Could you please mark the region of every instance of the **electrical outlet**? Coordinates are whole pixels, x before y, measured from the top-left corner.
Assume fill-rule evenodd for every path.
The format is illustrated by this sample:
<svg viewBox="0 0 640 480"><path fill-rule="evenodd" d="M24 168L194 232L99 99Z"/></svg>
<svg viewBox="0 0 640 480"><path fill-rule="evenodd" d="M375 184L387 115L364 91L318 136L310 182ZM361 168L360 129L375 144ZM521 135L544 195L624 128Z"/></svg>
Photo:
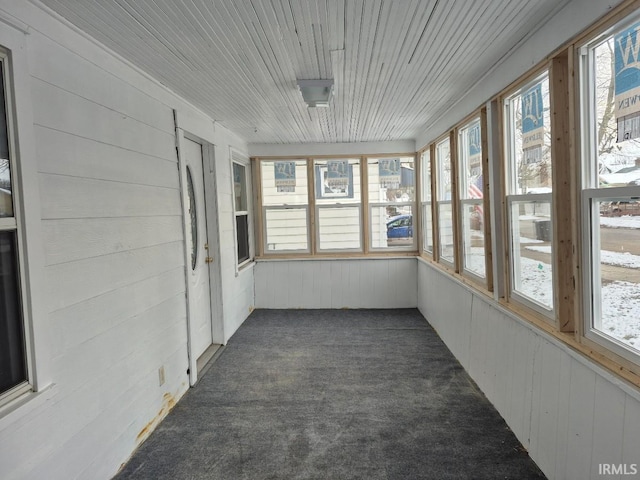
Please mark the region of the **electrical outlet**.
<svg viewBox="0 0 640 480"><path fill-rule="evenodd" d="M164 366L162 366L158 369L159 381L159 386L162 386L165 382L165 373Z"/></svg>

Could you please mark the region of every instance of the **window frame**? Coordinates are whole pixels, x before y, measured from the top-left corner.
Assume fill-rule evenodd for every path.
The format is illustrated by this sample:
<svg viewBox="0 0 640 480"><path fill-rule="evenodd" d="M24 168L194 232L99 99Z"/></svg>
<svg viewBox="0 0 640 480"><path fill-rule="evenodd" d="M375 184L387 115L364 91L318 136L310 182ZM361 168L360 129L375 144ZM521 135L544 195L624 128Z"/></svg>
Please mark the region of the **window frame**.
<svg viewBox="0 0 640 480"><path fill-rule="evenodd" d="M602 321L602 305L601 262L594 261L600 257L601 247L599 231L600 217L600 210L595 208L598 202L624 199L640 201L640 186L627 185L623 186L601 187L597 173L599 158L597 140L596 69L596 58L595 49L611 37L635 24L640 22L640 9L635 8L630 14L609 24L604 28L586 38L576 47L577 97L580 134L577 138L580 153L579 172L579 191L581 262L583 266L581 275L582 297L581 307L584 314L578 325L578 330L582 342L595 349L616 360L620 358L630 362L632 371L640 374L640 346L634 348L596 328L596 324Z"/></svg>
<svg viewBox="0 0 640 480"><path fill-rule="evenodd" d="M486 127L481 110L477 110L461 122L455 129L457 153L456 158L457 167L458 187L457 201L458 205L458 219L457 226L459 234L459 259L460 265L459 270L462 275L487 290L489 274L488 256L490 249L485 235L487 224L488 204L484 190L485 179L487 174L484 161L486 147L482 139L487 137L484 132ZM483 235L483 249L484 277L466 267L465 242L465 219L464 210L470 206L482 208L482 223L480 229ZM480 168L480 177L483 181L482 198L466 198L467 191L463 188L467 185L466 174L467 159L461 149L467 144L461 140L464 131L477 123L480 127L480 158L479 162Z"/></svg>
<svg viewBox="0 0 640 480"><path fill-rule="evenodd" d="M456 238L457 227L456 223L456 202L457 194L455 190L456 183L455 181L454 156L455 144L453 131L449 131L434 142L434 160L435 174L434 189L432 193L432 201L434 205L433 216L433 225L436 237L434 243L435 257L437 262L457 271L457 266L458 248ZM449 146L449 162L451 191L450 196L450 200L440 200L441 188L441 179L440 164L438 156L438 146L448 142ZM453 253L453 262L442 256L442 245L441 212L440 205L450 205L451 211L451 229Z"/></svg>
<svg viewBox="0 0 640 480"><path fill-rule="evenodd" d="M419 211L418 180L415 176L420 174L416 152L406 153L399 153L348 155L276 156L254 157L250 158L254 163L254 173L253 177L257 215L256 244L259 250L256 254L256 259L275 259L361 257L373 257L418 255L418 233L415 216ZM370 202L368 188L369 173L368 166L370 159L393 158L412 158L414 167L414 199L407 202ZM298 204L264 205L263 192L263 169L265 163L285 161L306 162L307 202ZM360 192L359 202L341 203L339 196L334 203L318 203L328 199L317 199L316 161L326 161L329 160L345 160L358 161L360 178L359 188ZM413 218L413 241L411 245L399 245L372 248L371 215L372 207L384 207L389 205L402 206L410 206ZM320 249L320 230L318 226L319 213L322 209L333 208L355 208L359 208L360 248L328 249ZM287 250L269 250L267 240L267 215L270 210L304 210L306 218L307 245L305 249Z"/></svg>
<svg viewBox="0 0 640 480"><path fill-rule="evenodd" d="M417 166L417 156L414 152L413 154L399 154L367 155L364 157L365 171L367 176L365 180L367 185L367 199L366 210L368 230L366 233L366 238L367 252L387 253L400 252L417 252L418 246L418 237L419 231L416 230L416 221L418 210L419 199L418 184L416 176ZM371 202L368 195L369 187L369 161L373 159L381 160L387 158L413 158L414 172L414 197L412 201L400 202L380 202ZM407 206L411 208L412 224L412 241L411 245L401 245L381 247L372 247L373 237L372 225L373 211L374 208L382 208L390 206L403 207Z"/></svg>
<svg viewBox="0 0 640 480"><path fill-rule="evenodd" d="M259 235L257 243L259 250L257 257L267 258L286 257L284 258L307 256L312 255L312 231L311 226L312 220L311 215L312 201L315 194L312 181L309 176L310 167L308 158L298 156L294 157L275 157L251 158L255 165L254 174L254 186L256 193L256 199L258 215ZM305 203L295 204L287 204L265 205L263 199L263 177L262 173L264 164L270 162L274 163L279 161L304 162L304 167L306 174L306 199ZM278 250L270 250L268 247L268 231L267 212L277 210L304 210L306 221L306 248L302 249Z"/></svg>
<svg viewBox="0 0 640 480"><path fill-rule="evenodd" d="M600 237L596 235L594 229L600 218L599 210L594 209L595 202L600 201L616 200L622 198L640 201L640 187L624 186L620 187L583 189L581 193L582 229L583 261L583 306L585 313L582 327L584 337L612 351L616 354L628 360L636 363L640 361L640 347L633 349L611 336L607 335L602 331L595 328L594 323L601 321L601 303L595 299L601 299L601 282L596 280L601 278L601 262L595 262L596 254L599 258L600 246Z"/></svg>
<svg viewBox="0 0 640 480"><path fill-rule="evenodd" d="M25 371L25 379L19 383L4 391L0 391L0 408L17 398L33 390L31 382L31 374L33 367L31 345L28 328L28 313L25 303L25 292L28 292L24 273L25 261L21 246L24 240L21 225L21 212L20 203L21 193L18 180L16 181L18 166L15 156L16 152L14 132L15 127L13 120L14 109L11 96L11 70L8 52L0 48L0 61L2 65L6 119L9 175L11 190L12 216L0 217L0 232L9 232L15 235L16 258L14 258L17 278L17 293L19 305L20 320L22 331L22 353Z"/></svg>
<svg viewBox="0 0 640 480"><path fill-rule="evenodd" d="M421 221L420 230L421 228L420 255L433 260L436 251L434 223L433 210L433 194L432 190L433 182L433 158L431 145L429 145L417 153L417 157L420 165L420 169L419 210ZM427 237L430 237L431 251L427 247L428 243ZM428 191L428 199L423 195ZM425 154L429 158L425 163ZM428 212L430 218L425 218ZM430 235L427 233L430 229Z"/></svg>
<svg viewBox="0 0 640 480"><path fill-rule="evenodd" d="M23 52L27 52L26 37L20 29L13 28L10 22L5 29L0 29L0 55L3 61L5 95L12 184L12 192L17 241L19 279L27 374L27 381L18 388L14 387L0 395L0 429L22 417L42 402L55 395L51 372L50 329L45 291L45 255L42 246L42 232L39 182L32 112L33 112L30 88L30 75L27 59Z"/></svg>
<svg viewBox="0 0 640 480"><path fill-rule="evenodd" d="M320 254L325 253L364 253L364 235L362 181L363 170L362 163L362 156L340 157L336 157L313 157L309 159L313 168L313 189L314 197L315 239L316 253ZM357 208L358 212L359 244L359 248L321 248L320 210L327 209L344 209L347 208ZM349 176L350 180L347 190L347 194L343 196L329 197L325 197L323 193L318 191L317 186L323 182L317 177L317 173L321 171L321 165L315 162L327 162L332 160L346 160L350 168ZM356 199L353 166L357 164L359 169L360 183L358 187L360 194L357 201L348 202ZM332 203L319 203L333 198L335 201ZM340 202L344 197L347 203ZM352 161L355 163L348 163Z"/></svg>
<svg viewBox="0 0 640 480"><path fill-rule="evenodd" d="M506 226L504 233L508 259L506 270L507 279L505 292L507 302L514 302L535 313L546 322L554 325L557 308L555 293L557 289L555 248L553 224L556 216L553 198L553 189L548 193L510 193L513 185L517 185L517 166L513 160L516 156L515 130L511 129L515 124L513 101L539 82L546 78L549 83L549 98L550 110L552 98L551 66L547 61L542 66L534 70L522 81L511 87L500 96L499 106L502 117L502 146L503 158L501 162L501 169L503 174L502 195L504 206L503 216ZM515 264L514 235L515 228L513 224L512 205L517 202L548 203L550 214L551 242L550 264L552 268L551 290L553 303L550 309L541 303L532 298L528 297L515 289L517 268ZM550 152L551 158L550 166L553 187L554 165L553 148ZM549 132L553 138L552 125L549 123Z"/></svg>
<svg viewBox="0 0 640 480"><path fill-rule="evenodd" d="M255 261L255 254L253 226L252 203L252 189L253 185L252 178L251 162L249 158L235 148L231 147L229 153L231 173L232 210L233 218L233 225L235 252L235 270L236 276L242 270ZM244 177L244 190L246 205L246 210L237 210L235 191L234 165L242 166ZM248 257L244 260L239 259L238 251L239 243L239 234L237 226L238 217L246 217L247 227L247 233Z"/></svg>

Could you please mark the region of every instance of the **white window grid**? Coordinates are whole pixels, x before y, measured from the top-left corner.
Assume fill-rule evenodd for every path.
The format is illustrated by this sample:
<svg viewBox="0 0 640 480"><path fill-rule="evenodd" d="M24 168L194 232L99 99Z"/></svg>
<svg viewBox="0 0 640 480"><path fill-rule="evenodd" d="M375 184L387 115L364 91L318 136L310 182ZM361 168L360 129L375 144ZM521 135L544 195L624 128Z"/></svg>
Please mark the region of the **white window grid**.
<svg viewBox="0 0 640 480"><path fill-rule="evenodd" d="M554 307L550 308L538 302L534 299L519 292L516 287L516 279L520 278L521 272L514 259L516 254L520 255L514 248L514 239L520 237L519 226L513 223L513 204L523 202L538 204L549 204L551 215L550 220L552 226L553 207L552 194L536 193L514 194L510 192L517 191L518 180L517 175L517 170L512 163L512 159L516 159L515 133L513 129L515 122L514 99L518 97L525 91L549 75L546 70L535 78L521 87L504 101L503 109L504 113L505 151L508 164L506 168L506 201L508 230L507 228L509 256L509 297L537 312L552 322L554 315ZM551 241L552 292L555 292L556 279L553 273L554 255L553 241Z"/></svg>

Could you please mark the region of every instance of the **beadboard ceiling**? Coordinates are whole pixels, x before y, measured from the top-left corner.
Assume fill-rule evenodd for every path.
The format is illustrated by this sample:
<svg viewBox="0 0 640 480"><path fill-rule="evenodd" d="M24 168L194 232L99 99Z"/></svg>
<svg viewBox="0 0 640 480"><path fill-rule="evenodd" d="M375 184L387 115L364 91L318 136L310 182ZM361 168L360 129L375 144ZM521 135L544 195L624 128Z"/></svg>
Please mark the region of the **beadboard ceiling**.
<svg viewBox="0 0 640 480"><path fill-rule="evenodd" d="M500 60L568 0L154 0L41 0L45 5L209 114L212 118L251 143L361 142L413 139L444 112ZM329 108L307 108L297 88L296 79L334 78L334 95Z"/></svg>

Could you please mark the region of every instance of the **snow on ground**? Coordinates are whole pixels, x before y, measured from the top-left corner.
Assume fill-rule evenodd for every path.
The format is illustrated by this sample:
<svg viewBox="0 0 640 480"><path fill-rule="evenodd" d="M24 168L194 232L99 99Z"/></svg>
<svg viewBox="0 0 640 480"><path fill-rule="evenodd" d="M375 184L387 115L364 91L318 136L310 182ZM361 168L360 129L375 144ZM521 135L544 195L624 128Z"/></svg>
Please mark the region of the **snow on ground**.
<svg viewBox="0 0 640 480"><path fill-rule="evenodd" d="M601 324L597 329L605 334L625 344L640 350L640 284L623 281L614 281L600 286L602 317ZM549 264L520 256L520 287L517 289L518 293L550 308L553 302L552 270ZM640 256L623 252L601 251L601 262L608 265L632 269L640 269ZM480 247L469 247L465 253L465 268L484 277L484 249ZM617 217L600 219L613 225L621 219L625 228L640 228L640 217ZM551 245L533 245L524 247L532 251L551 254ZM544 243L543 241L520 237L520 244Z"/></svg>
<svg viewBox="0 0 640 480"><path fill-rule="evenodd" d="M640 350L640 284L621 281L615 281L601 286L602 322L599 330L621 342ZM521 257L521 287L518 291L526 296L549 306L552 298L552 278L550 265L523 257Z"/></svg>
<svg viewBox="0 0 640 480"><path fill-rule="evenodd" d="M552 274L551 265L524 257L520 257L520 287L516 289L519 293L536 301L550 308L553 306L553 295Z"/></svg>
<svg viewBox="0 0 640 480"><path fill-rule="evenodd" d="M600 217L600 224L602 227L613 228L621 228L640 229L640 216L622 216L618 217Z"/></svg>
<svg viewBox="0 0 640 480"><path fill-rule="evenodd" d="M521 244L526 243L546 243L542 240L532 239L524 237L520 237L519 241L520 241Z"/></svg>
<svg viewBox="0 0 640 480"><path fill-rule="evenodd" d="M640 284L620 281L615 281L606 285L602 286L602 322L601 331L611 336L624 343L640 349Z"/></svg>
<svg viewBox="0 0 640 480"><path fill-rule="evenodd" d="M614 252L604 250L600 252L600 260L602 264L627 268L640 269L640 256L625 252ZM530 246L525 247L527 250L550 254L551 252L551 246Z"/></svg>
<svg viewBox="0 0 640 480"><path fill-rule="evenodd" d="M485 255L483 247L470 247L465 253L465 269L474 273L484 278L485 274Z"/></svg>

